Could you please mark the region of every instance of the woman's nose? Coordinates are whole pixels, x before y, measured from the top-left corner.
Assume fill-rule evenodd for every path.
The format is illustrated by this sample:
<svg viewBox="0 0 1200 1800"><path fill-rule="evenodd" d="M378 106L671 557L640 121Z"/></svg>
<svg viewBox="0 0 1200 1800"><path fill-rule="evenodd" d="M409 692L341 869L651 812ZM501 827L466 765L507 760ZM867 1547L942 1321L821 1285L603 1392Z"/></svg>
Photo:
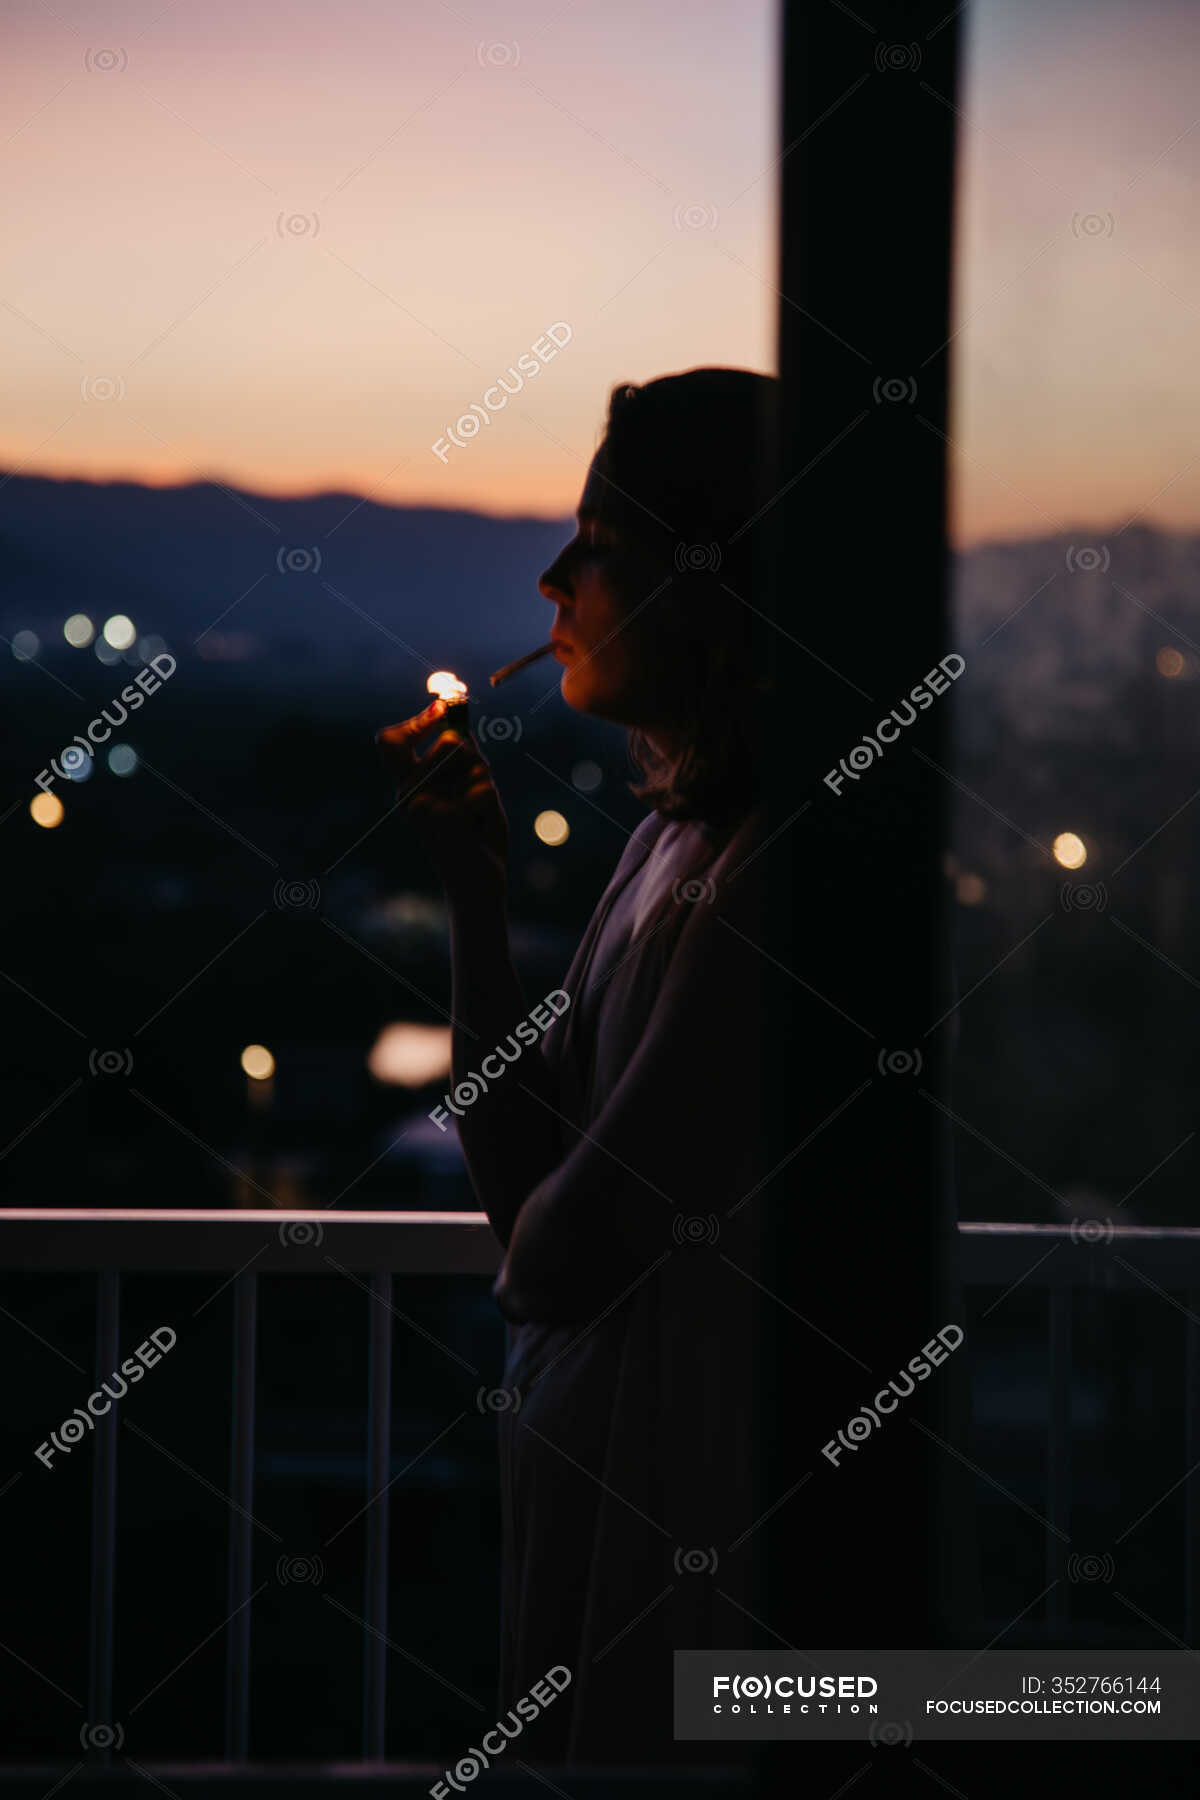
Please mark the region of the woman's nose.
<svg viewBox="0 0 1200 1800"><path fill-rule="evenodd" d="M559 605L570 603L570 594L561 555L542 574L538 580L538 589L541 595L551 603Z"/></svg>

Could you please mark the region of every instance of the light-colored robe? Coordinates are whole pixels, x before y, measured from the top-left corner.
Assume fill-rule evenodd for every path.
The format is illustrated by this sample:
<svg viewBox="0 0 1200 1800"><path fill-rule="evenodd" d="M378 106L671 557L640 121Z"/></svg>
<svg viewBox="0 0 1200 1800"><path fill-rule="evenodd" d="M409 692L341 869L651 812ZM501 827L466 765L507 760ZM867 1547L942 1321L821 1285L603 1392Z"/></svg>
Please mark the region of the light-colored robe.
<svg viewBox="0 0 1200 1800"><path fill-rule="evenodd" d="M754 1470L760 1184L766 1176L757 1128L760 981L772 972L758 947L762 840L759 814L723 836L649 815L631 838L563 982L572 1004L542 1040L562 1130L562 1159L526 1198L513 1235L536 1249L541 1281L525 1281L511 1248L494 1289L511 1322L503 1382L513 1401L498 1417L503 1525L501 1717L556 1664L570 1670L570 1685L521 1736L521 1756L548 1761L697 1760L697 1746L672 1743L673 1650L734 1647L751 1642L752 1568L758 1507Z"/></svg>

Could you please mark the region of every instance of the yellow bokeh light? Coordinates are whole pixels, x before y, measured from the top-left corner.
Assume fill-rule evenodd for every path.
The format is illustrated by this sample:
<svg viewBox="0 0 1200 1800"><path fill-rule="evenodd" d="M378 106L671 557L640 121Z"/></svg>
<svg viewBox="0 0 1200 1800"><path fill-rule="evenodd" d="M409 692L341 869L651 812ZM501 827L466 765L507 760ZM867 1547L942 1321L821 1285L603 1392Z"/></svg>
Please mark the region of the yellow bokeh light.
<svg viewBox="0 0 1200 1800"><path fill-rule="evenodd" d="M969 906L980 905L985 898L987 890L985 881L977 874L968 872L959 875L956 882L956 897L961 904Z"/></svg>
<svg viewBox="0 0 1200 1800"><path fill-rule="evenodd" d="M49 793L41 793L31 801L29 811L35 823L41 827L51 829L59 825L64 817L64 807L57 797Z"/></svg>
<svg viewBox="0 0 1200 1800"><path fill-rule="evenodd" d="M1156 665L1160 674L1168 678L1175 678L1184 672L1185 662L1183 655L1176 649L1172 647L1163 647L1156 653Z"/></svg>
<svg viewBox="0 0 1200 1800"><path fill-rule="evenodd" d="M245 1073L252 1079L261 1081L269 1079L275 1072L275 1058L265 1046L258 1044L251 1044L244 1049L241 1055L241 1066Z"/></svg>
<svg viewBox="0 0 1200 1800"><path fill-rule="evenodd" d="M1055 837L1052 848L1055 859L1060 865L1069 869L1075 869L1083 865L1087 856L1086 847L1079 836L1071 832L1065 832Z"/></svg>
<svg viewBox="0 0 1200 1800"><path fill-rule="evenodd" d="M368 1055L367 1064L370 1073L377 1081L406 1087L417 1088L448 1077L451 1071L451 1032L450 1027L419 1023L394 1023L384 1027Z"/></svg>
<svg viewBox="0 0 1200 1800"><path fill-rule="evenodd" d="M535 819L533 827L535 834L542 843L552 847L556 847L566 842L570 834L570 827L564 816L556 810L551 809L539 813Z"/></svg>
<svg viewBox="0 0 1200 1800"><path fill-rule="evenodd" d="M466 684L450 671L441 670L433 672L427 679L427 691L434 696L450 701L467 693Z"/></svg>

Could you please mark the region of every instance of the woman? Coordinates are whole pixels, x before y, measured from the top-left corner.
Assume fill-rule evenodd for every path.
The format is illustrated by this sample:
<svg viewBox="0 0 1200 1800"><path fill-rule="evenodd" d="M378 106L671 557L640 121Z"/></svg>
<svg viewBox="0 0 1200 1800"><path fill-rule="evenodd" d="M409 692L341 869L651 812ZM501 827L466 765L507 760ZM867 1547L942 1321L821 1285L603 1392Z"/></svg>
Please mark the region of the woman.
<svg viewBox="0 0 1200 1800"><path fill-rule="evenodd" d="M498 1046L510 1067L457 1121L472 1182L506 1252L493 1292L508 1322L500 1443L504 1549L501 1719L553 1669L559 1694L528 1725L512 1710L513 1754L548 1761L695 1759L695 1747L672 1741L673 1651L748 1644L756 1506L750 1482L759 1164L755 1125L761 816L756 733L764 701L752 525L770 503L769 458L777 390L772 378L709 367L612 392L606 431L581 492L577 533L541 578L568 705L626 727L649 813L630 838L562 985L569 1003L527 1054L514 1028L530 1014L510 963L504 905L507 826L499 798L476 744L444 731L424 757L417 746L441 717L443 702L380 735L381 749L444 881L451 924L455 1082Z"/></svg>

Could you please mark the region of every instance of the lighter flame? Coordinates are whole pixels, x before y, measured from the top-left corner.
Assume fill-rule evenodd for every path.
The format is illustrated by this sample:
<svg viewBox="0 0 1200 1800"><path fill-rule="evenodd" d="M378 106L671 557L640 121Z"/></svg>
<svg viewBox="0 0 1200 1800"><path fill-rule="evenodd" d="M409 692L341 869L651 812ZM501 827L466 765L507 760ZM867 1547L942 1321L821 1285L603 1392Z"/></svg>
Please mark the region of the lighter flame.
<svg viewBox="0 0 1200 1800"><path fill-rule="evenodd" d="M443 670L432 673L427 680L427 689L431 694L448 702L465 696L467 692L467 685L451 672Z"/></svg>

